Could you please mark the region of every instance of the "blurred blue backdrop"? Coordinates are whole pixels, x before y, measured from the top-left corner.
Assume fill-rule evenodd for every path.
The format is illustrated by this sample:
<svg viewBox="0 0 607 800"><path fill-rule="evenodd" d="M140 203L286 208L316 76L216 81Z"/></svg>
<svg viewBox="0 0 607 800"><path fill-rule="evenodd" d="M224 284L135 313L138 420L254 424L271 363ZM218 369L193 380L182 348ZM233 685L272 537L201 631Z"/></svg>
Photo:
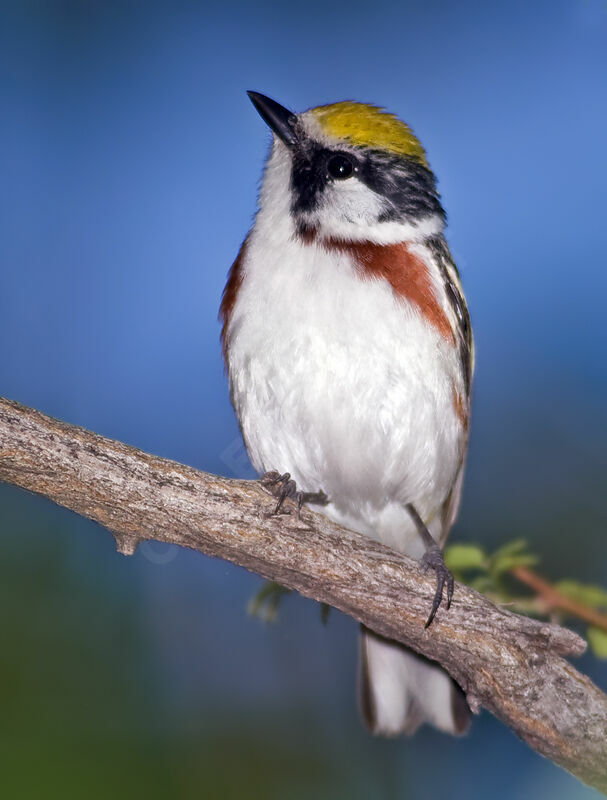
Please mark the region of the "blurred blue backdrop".
<svg viewBox="0 0 607 800"><path fill-rule="evenodd" d="M244 93L250 87L298 110L344 98L382 103L408 121L426 145L450 217L449 242L462 272L478 345L472 441L463 510L453 538L495 544L526 535L549 578L568 576L606 584L607 458L604 300L607 290L605 247L607 107L607 4L602 0L404 2L286 4L19 0L1 3L0 54L3 119L0 128L0 394L158 454L230 476L251 477L229 401L218 342L217 310L225 275L251 222L268 133ZM147 543L131 560L118 556L106 531L12 487L0 487L1 771L6 797L72 796L226 797L471 798L592 798L596 794L532 752L486 713L461 742L426 729L412 740L375 741L362 730L354 709L356 626L335 612L323 628L315 604L289 596L274 627L246 617L246 603L261 581L237 568L190 553ZM580 665L607 689L606 665L587 655Z"/></svg>

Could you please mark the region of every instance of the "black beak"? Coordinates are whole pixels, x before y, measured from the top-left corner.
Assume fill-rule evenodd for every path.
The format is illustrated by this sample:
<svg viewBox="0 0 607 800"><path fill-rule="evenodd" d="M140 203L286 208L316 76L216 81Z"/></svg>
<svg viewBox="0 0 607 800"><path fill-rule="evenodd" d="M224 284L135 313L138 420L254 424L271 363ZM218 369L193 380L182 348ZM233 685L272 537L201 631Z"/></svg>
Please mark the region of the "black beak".
<svg viewBox="0 0 607 800"><path fill-rule="evenodd" d="M247 93L256 109L262 118L274 133L289 147L293 147L298 143L298 138L295 131L296 115L288 109L268 97L253 91L248 91Z"/></svg>

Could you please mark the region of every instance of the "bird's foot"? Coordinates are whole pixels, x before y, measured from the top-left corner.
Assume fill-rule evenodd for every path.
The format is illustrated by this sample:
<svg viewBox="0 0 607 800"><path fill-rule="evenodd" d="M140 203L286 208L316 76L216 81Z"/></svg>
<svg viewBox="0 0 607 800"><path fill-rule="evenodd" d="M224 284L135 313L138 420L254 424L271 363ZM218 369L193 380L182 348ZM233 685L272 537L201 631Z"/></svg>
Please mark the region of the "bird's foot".
<svg viewBox="0 0 607 800"><path fill-rule="evenodd" d="M428 628L432 623L443 598L443 591L446 583L447 589L447 609L450 608L454 590L454 577L446 565L444 559L442 552L436 543L429 547L421 560L421 564L424 572L431 568L435 571L437 578L437 586L428 620L425 624L425 628Z"/></svg>
<svg viewBox="0 0 607 800"><path fill-rule="evenodd" d="M284 501L288 498L295 502L297 508L296 513L299 518L301 508L304 503L316 505L327 505L329 501L328 497L322 490L314 493L307 492L303 492L297 489L296 483L291 477L290 473L281 474L276 471L271 471L264 474L260 480L263 486L271 492L277 500L277 504L273 511L269 512L266 516L273 516L283 513L290 513L283 510Z"/></svg>

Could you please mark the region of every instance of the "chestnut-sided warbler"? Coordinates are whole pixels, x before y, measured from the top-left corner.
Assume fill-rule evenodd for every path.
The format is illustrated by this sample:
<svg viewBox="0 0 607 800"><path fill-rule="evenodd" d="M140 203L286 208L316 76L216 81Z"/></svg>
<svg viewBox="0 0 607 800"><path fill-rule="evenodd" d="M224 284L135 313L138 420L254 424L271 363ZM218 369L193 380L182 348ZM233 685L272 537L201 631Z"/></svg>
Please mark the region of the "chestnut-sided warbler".
<svg viewBox="0 0 607 800"><path fill-rule="evenodd" d="M250 459L282 502L288 496L311 505L333 520L365 536L377 539L437 570L437 589L428 624L433 620L446 584L448 607L454 585L440 552L459 506L468 434L473 345L468 313L457 270L444 237L445 214L424 149L407 124L377 106L345 101L296 114L261 94L249 92L250 99L275 136L265 169L255 221L230 271L221 306L222 339L233 402ZM469 711L462 692L441 668L394 642L362 630L359 692L364 719L374 733L411 733L425 720L445 731L460 733L468 727Z"/></svg>

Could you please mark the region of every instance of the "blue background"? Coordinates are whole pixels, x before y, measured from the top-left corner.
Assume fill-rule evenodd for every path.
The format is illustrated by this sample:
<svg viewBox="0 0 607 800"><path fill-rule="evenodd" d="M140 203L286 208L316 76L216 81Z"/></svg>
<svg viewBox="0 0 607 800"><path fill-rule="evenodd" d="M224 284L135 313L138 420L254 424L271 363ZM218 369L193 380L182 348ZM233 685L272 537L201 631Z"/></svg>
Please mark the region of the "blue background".
<svg viewBox="0 0 607 800"><path fill-rule="evenodd" d="M297 110L346 98L380 103L410 122L426 147L450 216L449 240L463 276L478 344L471 451L463 510L452 539L482 541L488 548L521 535L542 555L542 574L607 584L605 475L607 471L605 294L607 6L603 0L552 0L548 2L447 2L259 4L172 2L23 2L1 3L0 48L2 123L0 127L0 393L48 413L164 456L230 476L251 477L228 396L218 341L217 308L226 273L250 224L269 135L244 93L251 87ZM359 726L354 702L356 626L335 611L324 628L314 603L289 596L274 627L246 616L246 603L261 581L234 566L148 543L130 560L116 554L111 537L97 526L11 487L0 487L0 693L0 780L10 797L125 796L324 797L587 798L598 796L535 754L485 712L462 741L426 729L412 740L374 741ZM579 665L607 689L606 664L586 655Z"/></svg>

